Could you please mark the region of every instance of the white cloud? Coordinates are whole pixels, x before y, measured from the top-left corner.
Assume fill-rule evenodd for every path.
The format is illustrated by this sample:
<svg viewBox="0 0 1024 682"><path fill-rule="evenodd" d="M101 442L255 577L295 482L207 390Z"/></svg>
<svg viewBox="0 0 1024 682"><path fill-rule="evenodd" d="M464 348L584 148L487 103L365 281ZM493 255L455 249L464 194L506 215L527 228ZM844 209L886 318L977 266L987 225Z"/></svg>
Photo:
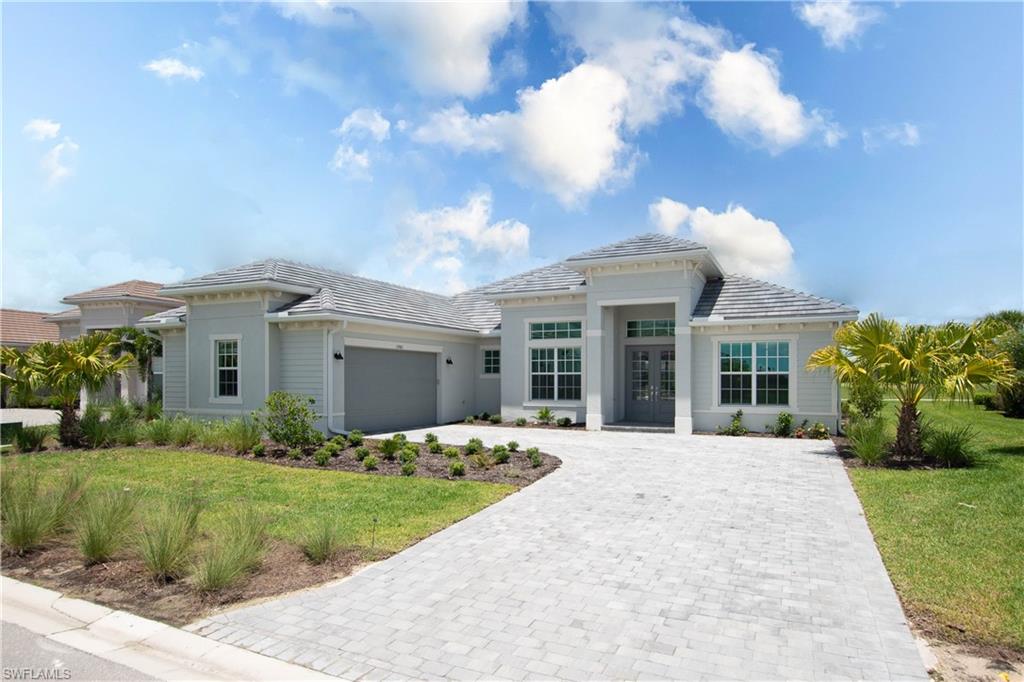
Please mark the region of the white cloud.
<svg viewBox="0 0 1024 682"><path fill-rule="evenodd" d="M339 127L334 132L338 135L344 137L356 137L368 135L379 143L388 138L390 129L390 123L377 109L361 108L355 110L344 119Z"/></svg>
<svg viewBox="0 0 1024 682"><path fill-rule="evenodd" d="M649 206L649 218L663 232L674 234L685 224L689 229L686 236L710 248L727 272L786 281L792 277L793 247L775 222L756 217L740 205L729 205L724 212L716 213L704 207L691 208L683 203L663 197Z"/></svg>
<svg viewBox="0 0 1024 682"><path fill-rule="evenodd" d="M700 103L706 114L725 132L777 153L802 142L819 133L827 146L835 146L844 135L840 128L827 120L826 116L817 110L807 113L802 103L796 96L781 91L778 66L770 57L755 50L753 45L749 44L739 50L722 52L711 67L700 93Z"/></svg>
<svg viewBox="0 0 1024 682"><path fill-rule="evenodd" d="M329 165L330 169L340 173L349 179L371 181L372 177L370 170L371 162L367 151L359 152L347 144L341 144L337 148Z"/></svg>
<svg viewBox="0 0 1024 682"><path fill-rule="evenodd" d="M525 21L526 4L510 0L499 0L490 2L394 3L343 3L331 2L279 3L279 9L284 17L323 27L355 27L354 15L363 18L385 41L389 51L398 55L403 71L417 89L427 93L468 97L477 97L492 85L491 49L493 44L508 32L513 24Z"/></svg>
<svg viewBox="0 0 1024 682"><path fill-rule="evenodd" d="M862 129L862 140L864 150L870 153L878 150L883 146L892 144L901 146L912 147L918 146L921 141L919 129L915 124L908 122L904 122L896 124L886 124Z"/></svg>
<svg viewBox="0 0 1024 682"><path fill-rule="evenodd" d="M272 71L283 81L285 94L294 95L303 90L309 90L320 94L336 102L341 101L344 97L344 89L342 81L329 71L310 58L302 59L293 59L284 49L275 49L272 54L271 65Z"/></svg>
<svg viewBox="0 0 1024 682"><path fill-rule="evenodd" d="M43 156L40 162L41 167L46 175L48 183L53 186L73 174L73 170L70 166L79 149L79 145L70 138L66 137Z"/></svg>
<svg viewBox="0 0 1024 682"><path fill-rule="evenodd" d="M149 62L143 66L144 69L152 72L161 78L168 80L175 78L180 78L188 80L197 81L204 77L204 72L200 68L188 65L176 58L161 58Z"/></svg>
<svg viewBox="0 0 1024 682"><path fill-rule="evenodd" d="M420 212L413 211L407 214L401 222L394 255L403 263L403 273L408 280L427 269L432 282L440 275L443 283L441 287L430 286L431 290L441 288L446 293L455 293L466 288L462 273L468 262L485 258L492 266L495 259L507 259L527 256L529 249L530 228L519 221L510 219L491 222L493 199L489 190L481 190L470 195L463 206L451 206Z"/></svg>
<svg viewBox="0 0 1024 682"><path fill-rule="evenodd" d="M851 42L856 42L869 26L880 21L885 15L876 5L863 2L853 2L849 0L816 0L812 2L801 3L794 6L797 15L806 25L819 31L825 45L830 48L842 50Z"/></svg>
<svg viewBox="0 0 1024 682"><path fill-rule="evenodd" d="M45 140L55 138L59 132L61 127L60 123L47 119L32 119L24 126L23 131L30 138L36 140Z"/></svg>

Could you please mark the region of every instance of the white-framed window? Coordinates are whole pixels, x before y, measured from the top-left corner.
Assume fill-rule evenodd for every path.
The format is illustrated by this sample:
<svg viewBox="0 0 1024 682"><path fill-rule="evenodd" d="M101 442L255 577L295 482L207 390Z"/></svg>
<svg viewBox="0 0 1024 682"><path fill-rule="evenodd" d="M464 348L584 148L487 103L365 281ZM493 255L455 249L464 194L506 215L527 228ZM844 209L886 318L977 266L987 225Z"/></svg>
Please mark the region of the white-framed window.
<svg viewBox="0 0 1024 682"><path fill-rule="evenodd" d="M236 335L211 336L212 353L211 399L219 401L230 402L240 402L240 353L241 337Z"/></svg>
<svg viewBox="0 0 1024 682"><path fill-rule="evenodd" d="M649 320L628 320L626 323L626 336L635 338L642 337L670 337L675 336L675 319L651 319Z"/></svg>
<svg viewBox="0 0 1024 682"><path fill-rule="evenodd" d="M530 400L578 401L582 399L582 349L579 345L570 347L543 347L530 349Z"/></svg>
<svg viewBox="0 0 1024 682"><path fill-rule="evenodd" d="M500 374L500 349L483 349L483 375L496 375Z"/></svg>
<svg viewBox="0 0 1024 682"><path fill-rule="evenodd" d="M790 402L790 375L789 371L790 345L788 341L752 341L723 341L719 343L719 397L719 404L725 406L788 406Z"/></svg>
<svg viewBox="0 0 1024 682"><path fill-rule="evenodd" d="M544 321L542 322L533 322L529 324L529 336L530 340L562 339L577 339L582 338L582 321Z"/></svg>

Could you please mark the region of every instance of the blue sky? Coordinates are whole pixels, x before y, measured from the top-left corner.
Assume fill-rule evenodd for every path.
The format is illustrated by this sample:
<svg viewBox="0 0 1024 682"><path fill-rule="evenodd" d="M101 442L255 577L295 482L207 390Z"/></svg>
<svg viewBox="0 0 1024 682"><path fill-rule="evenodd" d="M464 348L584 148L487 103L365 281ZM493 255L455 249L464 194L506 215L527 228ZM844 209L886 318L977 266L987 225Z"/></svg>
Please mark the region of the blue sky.
<svg viewBox="0 0 1024 682"><path fill-rule="evenodd" d="M909 320L934 321L1024 305L1022 5L910 3L897 5L749 3L556 5L182 4L4 4L3 8L3 305L52 311L64 294L132 277L168 281L269 256L282 256L439 291L456 291L638 233L660 230L710 243L728 268Z"/></svg>

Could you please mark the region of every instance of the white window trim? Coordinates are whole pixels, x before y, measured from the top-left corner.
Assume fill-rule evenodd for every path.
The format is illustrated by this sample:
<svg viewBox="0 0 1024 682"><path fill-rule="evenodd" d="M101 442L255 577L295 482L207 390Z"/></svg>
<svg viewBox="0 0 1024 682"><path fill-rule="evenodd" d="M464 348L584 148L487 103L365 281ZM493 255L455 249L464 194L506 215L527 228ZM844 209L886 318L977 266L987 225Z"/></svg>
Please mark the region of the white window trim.
<svg viewBox="0 0 1024 682"><path fill-rule="evenodd" d="M585 407L587 394L586 375L586 340L588 333L585 316L573 315L561 315L548 317L524 319L524 336L526 340L524 351L524 392L523 407ZM581 400L533 399L531 391L531 348L571 348L579 347L581 355ZM540 322L581 322L581 338L544 339L530 340L530 324ZM556 380L555 394L557 397L557 378ZM556 377L557 375L557 356L556 358Z"/></svg>
<svg viewBox="0 0 1024 682"><path fill-rule="evenodd" d="M623 337L628 342L639 339L658 339L662 340L675 338L675 331L678 327L674 318L638 318L634 319L626 319L623 328ZM673 323L670 335L666 335L658 336L654 335L648 336L641 335L635 336L629 336L629 322L643 322L645 321L657 322L660 321L669 321Z"/></svg>
<svg viewBox="0 0 1024 682"><path fill-rule="evenodd" d="M243 400L242 371L242 336L238 334L215 334L210 336L210 396L209 400L211 404L242 404ZM238 379L238 396L217 396L217 341L237 341L238 365L237 369Z"/></svg>
<svg viewBox="0 0 1024 682"><path fill-rule="evenodd" d="M500 379L501 373L501 368L500 353L501 349L499 345L480 346L480 366L481 370L479 376L482 379ZM487 351L499 351L499 371L496 373L488 373L484 371L486 369L485 358Z"/></svg>
<svg viewBox="0 0 1024 682"><path fill-rule="evenodd" d="M776 414L782 411L794 413L798 411L799 368L796 363L798 355L798 336L777 334L746 334L742 335L726 335L712 336L712 387L710 412L719 413L733 413L740 409L746 414ZM757 405L721 404L720 395L720 344L725 343L741 343L774 342L784 341L789 343L789 402L785 405ZM752 400L756 400L756 370L752 380ZM752 351L752 361L756 367L756 346Z"/></svg>

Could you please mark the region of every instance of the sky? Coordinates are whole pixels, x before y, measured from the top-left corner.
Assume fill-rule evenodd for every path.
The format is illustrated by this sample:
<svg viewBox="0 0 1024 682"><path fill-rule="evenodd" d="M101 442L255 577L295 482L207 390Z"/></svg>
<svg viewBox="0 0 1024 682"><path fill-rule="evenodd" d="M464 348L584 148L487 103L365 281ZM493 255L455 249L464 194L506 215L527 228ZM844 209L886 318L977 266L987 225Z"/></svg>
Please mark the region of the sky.
<svg viewBox="0 0 1024 682"><path fill-rule="evenodd" d="M67 294L127 279L169 282L268 257L283 257L444 293L456 292L640 233L659 231L710 245L726 270L790 286L905 320L935 322L1024 306L1024 82L1021 3L909 3L481 4L262 3L2 4L2 303L6 307L56 311Z"/></svg>

